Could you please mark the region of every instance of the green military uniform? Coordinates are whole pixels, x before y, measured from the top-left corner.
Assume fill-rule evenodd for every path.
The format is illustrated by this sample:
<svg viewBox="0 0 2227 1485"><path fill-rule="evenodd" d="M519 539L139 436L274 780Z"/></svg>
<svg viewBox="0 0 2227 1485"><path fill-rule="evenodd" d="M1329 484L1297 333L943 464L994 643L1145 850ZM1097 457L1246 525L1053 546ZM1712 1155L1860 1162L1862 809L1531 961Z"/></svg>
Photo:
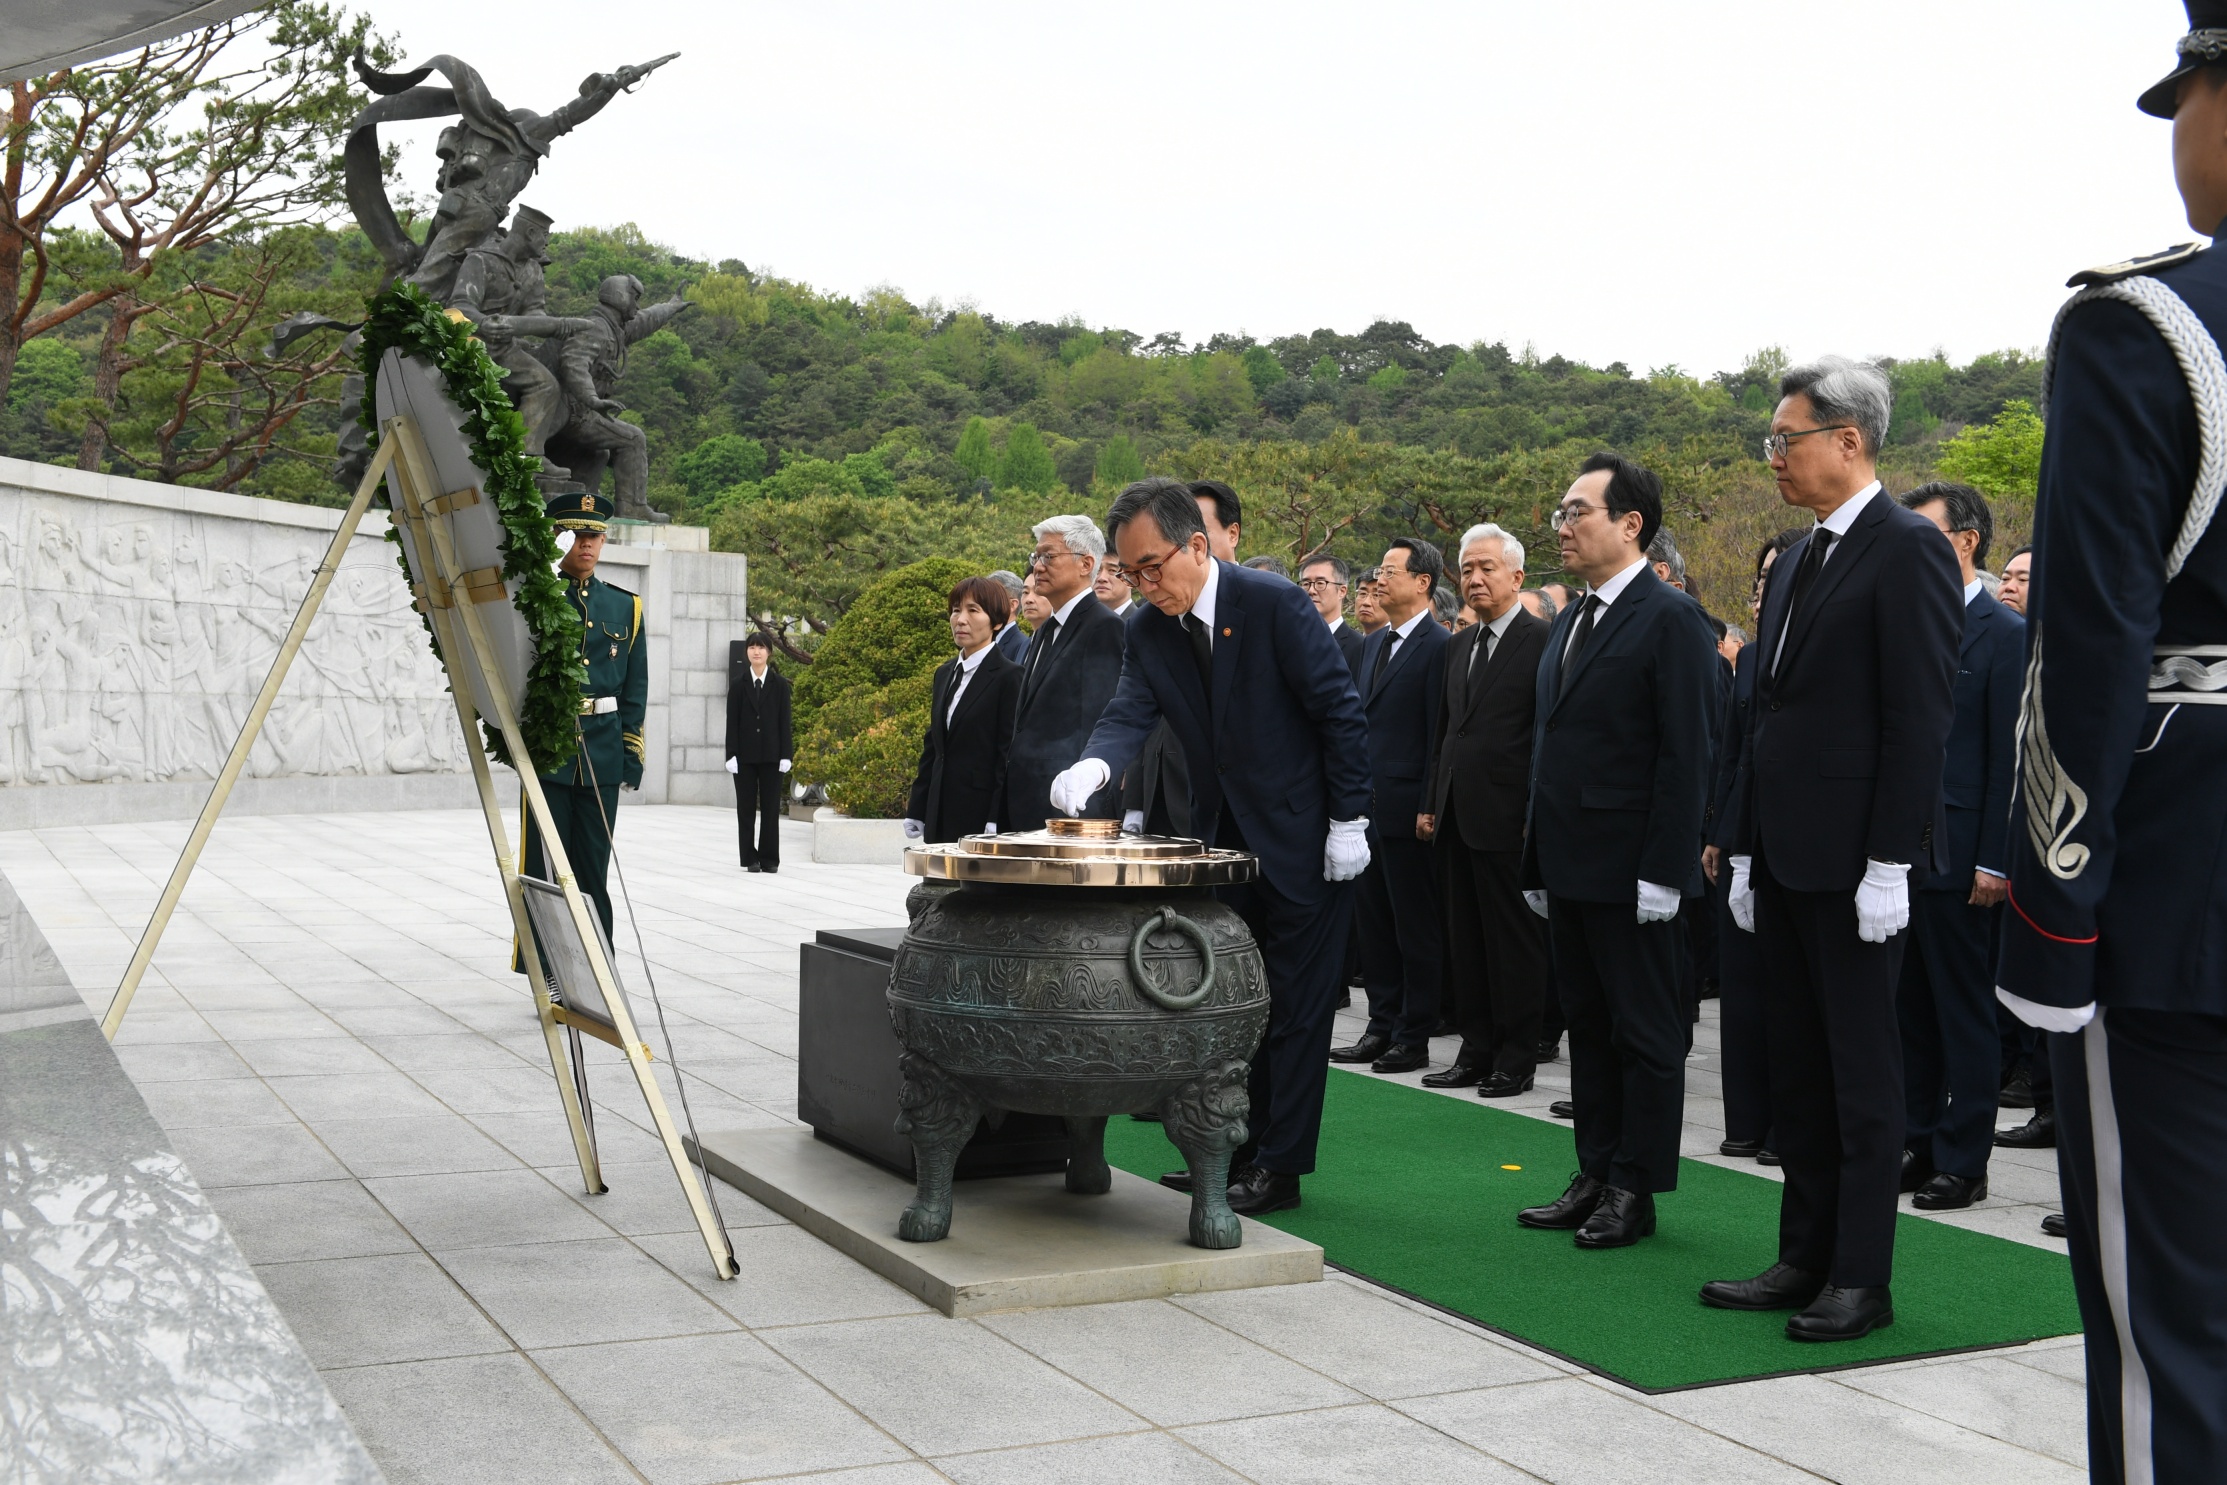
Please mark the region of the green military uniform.
<svg viewBox="0 0 2227 1485"><path fill-rule="evenodd" d="M567 580L566 596L583 621L580 749L572 760L538 779L579 889L594 901L607 938L612 934L614 915L606 881L620 788L640 787L644 763L644 723L648 691L647 644L643 634L641 598L602 581L591 574L583 580ZM614 509L611 499L599 493L552 496L547 505L553 524L561 531L604 533ZM538 826L528 813L521 865L527 873L554 881L554 874L542 857Z"/></svg>

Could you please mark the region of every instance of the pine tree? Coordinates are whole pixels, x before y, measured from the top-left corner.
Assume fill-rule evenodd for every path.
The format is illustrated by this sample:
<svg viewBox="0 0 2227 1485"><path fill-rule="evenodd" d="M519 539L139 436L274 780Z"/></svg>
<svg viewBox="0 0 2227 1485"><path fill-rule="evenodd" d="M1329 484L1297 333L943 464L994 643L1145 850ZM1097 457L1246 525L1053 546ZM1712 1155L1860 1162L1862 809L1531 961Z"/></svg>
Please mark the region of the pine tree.
<svg viewBox="0 0 2227 1485"><path fill-rule="evenodd" d="M1001 488L1017 489L1033 493L1042 493L1051 489L1057 480L1056 464L1034 425L1017 421L1010 429L1003 454L998 463L997 485Z"/></svg>
<svg viewBox="0 0 2227 1485"><path fill-rule="evenodd" d="M954 453L955 462L972 477L980 478L992 475L996 466L996 456L992 449L988 422L980 415L970 418L963 430Z"/></svg>
<svg viewBox="0 0 2227 1485"><path fill-rule="evenodd" d="M1144 465L1132 441L1125 435L1116 435L1101 448L1095 466L1095 478L1102 484L1118 488L1143 478L1145 473Z"/></svg>

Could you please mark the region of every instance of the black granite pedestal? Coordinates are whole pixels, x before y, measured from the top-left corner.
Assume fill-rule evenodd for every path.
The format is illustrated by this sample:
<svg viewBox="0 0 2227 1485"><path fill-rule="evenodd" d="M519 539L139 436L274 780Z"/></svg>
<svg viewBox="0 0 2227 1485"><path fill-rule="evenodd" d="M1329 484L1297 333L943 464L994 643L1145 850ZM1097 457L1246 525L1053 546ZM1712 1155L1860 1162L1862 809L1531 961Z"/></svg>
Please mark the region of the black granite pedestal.
<svg viewBox="0 0 2227 1485"><path fill-rule="evenodd" d="M818 931L815 942L801 944L798 1115L819 1137L911 1180L915 1176L911 1144L895 1132L900 1082L898 1044L890 1025L886 995L903 929ZM1053 1116L1009 1112L994 1129L985 1119L960 1156L955 1175L961 1179L1063 1170L1070 1150L1063 1121Z"/></svg>

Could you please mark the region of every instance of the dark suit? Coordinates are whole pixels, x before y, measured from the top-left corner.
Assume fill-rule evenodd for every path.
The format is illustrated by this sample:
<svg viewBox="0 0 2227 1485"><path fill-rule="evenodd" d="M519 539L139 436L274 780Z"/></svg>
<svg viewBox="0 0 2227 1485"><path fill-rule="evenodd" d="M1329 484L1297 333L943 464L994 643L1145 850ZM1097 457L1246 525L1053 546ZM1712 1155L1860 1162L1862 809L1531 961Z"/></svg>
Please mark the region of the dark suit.
<svg viewBox="0 0 2227 1485"><path fill-rule="evenodd" d="M2000 1050L1991 949L1998 909L1969 905L1975 870L1982 866L2008 876L2009 813L2016 766L2015 736L2024 672L2025 621L1982 590L1966 605L1943 783L1947 823L1944 869L1934 877L1912 876L1910 944L1902 966L1897 1003L1905 1063L1906 1147L1943 1172L1977 1179L1986 1172L1997 1108Z"/></svg>
<svg viewBox="0 0 2227 1485"><path fill-rule="evenodd" d="M1913 888L1942 863L1942 757L1953 714L1952 684L1963 620L1960 583L1952 549L1937 527L1878 492L1857 512L1789 623L1790 596L1816 534L1790 547L1771 568L1760 617L1757 692L1730 833L1737 854L1752 855L1756 939L1764 973L1775 1138L1785 1173L1780 1229L1780 1260L1845 1288L1889 1284L1905 1117L1896 989L1907 931L1876 945L1859 938L1854 897L1870 860L1911 865Z"/></svg>
<svg viewBox="0 0 2227 1485"><path fill-rule="evenodd" d="M1314 1168L1338 975L1350 922L1350 884L1325 881L1324 852L1330 821L1356 819L1369 812L1366 727L1353 681L1324 623L1295 585L1269 575L1218 562L1210 689L1203 684L1190 642L1178 620L1150 608L1131 626L1119 686L1082 752L1118 774L1164 715L1190 765L1192 820L1213 827L1217 844L1251 850L1259 857L1261 877L1222 896L1249 924L1263 954L1271 999L1268 1031L1252 1067L1250 1145L1236 1154L1274 1172L1303 1176Z"/></svg>
<svg viewBox="0 0 2227 1485"><path fill-rule="evenodd" d="M1011 662L1018 664L1025 657L1030 641L1030 636L1020 628L1017 622L1010 621L994 637L993 643L1002 655Z"/></svg>
<svg viewBox="0 0 2227 1485"><path fill-rule="evenodd" d="M1357 674L1364 704L1374 797L1370 812L1371 861L1359 884L1357 925L1370 1010L1367 1032L1388 1037L1395 1046L1427 1044L1438 1022L1442 995L1442 908L1431 847L1415 835L1416 818L1424 810L1429 764L1440 712L1448 636L1426 610L1394 649L1391 642L1398 631L1390 625L1365 640Z"/></svg>
<svg viewBox="0 0 2227 1485"><path fill-rule="evenodd" d="M780 854L779 828L784 780L779 764L794 757L790 682L769 665L762 684L755 683L741 643L730 643L730 686L727 704L725 755L738 761L734 781L736 791L740 863L744 866L778 867Z"/></svg>
<svg viewBox="0 0 2227 1485"><path fill-rule="evenodd" d="M1769 1065L1761 964L1753 934L1739 930L1729 914L1730 870L1720 860L1718 885L1708 898L1716 919L1717 979L1719 984L1721 1081L1727 1139L1770 1141ZM1739 651L1718 744L1707 839L1723 854L1729 852L1729 809L1739 787L1742 742L1751 723L1757 668L1764 650L1760 644L1748 643Z"/></svg>
<svg viewBox="0 0 2227 1485"><path fill-rule="evenodd" d="M1187 838L1195 836L1189 810L1189 778L1182 749L1163 719L1121 779L1121 808L1125 818L1132 813L1142 816L1142 828L1149 834ZM1119 616L1125 624L1133 624L1149 605L1136 600Z"/></svg>
<svg viewBox="0 0 2227 1485"><path fill-rule="evenodd" d="M1523 880L1548 892L1553 977L1568 1023L1577 1153L1585 1175L1640 1195L1676 1189L1688 1031L1678 985L1683 940L1676 921L1636 922L1639 881L1674 889L1690 901L1700 893L1699 845L1706 802L1718 659L1712 633L1698 606L1643 564L1594 622L1590 639L1565 673L1565 656L1583 601L1558 617L1538 667L1531 796Z"/></svg>
<svg viewBox="0 0 2227 1485"><path fill-rule="evenodd" d="M1521 898L1522 847L1537 709L1537 672L1551 626L1519 606L1488 659L1476 655L1490 629L1482 622L1453 635L1445 649L1445 673L1429 804L1445 909L1447 1015L1463 1037L1458 1061L1486 1073L1502 1072L1521 1080L1533 1073L1548 979L1546 927Z"/></svg>
<svg viewBox="0 0 2227 1485"><path fill-rule="evenodd" d="M950 698L960 676L961 661L955 657L937 670L933 682L929 724L907 808L908 817L923 821L927 843L947 842L982 832L987 824L1005 825L995 812L1004 793L1007 748L1012 732L1021 672L991 645L953 710Z"/></svg>
<svg viewBox="0 0 2227 1485"><path fill-rule="evenodd" d="M1350 670L1358 677L1360 657L1366 638L1359 629L1349 624L1342 622L1334 626L1328 626Z"/></svg>
<svg viewBox="0 0 2227 1485"><path fill-rule="evenodd" d="M1087 589L1077 598L1064 625L1051 618L1038 628L1021 663L1022 674L1013 734L1007 759L1005 799L996 818L1003 831L1041 830L1050 816L1049 787L1055 776L1076 762L1121 676L1125 625ZM1112 786L1095 796L1084 813L1092 817L1109 817L1118 809L1119 793ZM1131 759L1126 756L1112 764L1116 782Z"/></svg>

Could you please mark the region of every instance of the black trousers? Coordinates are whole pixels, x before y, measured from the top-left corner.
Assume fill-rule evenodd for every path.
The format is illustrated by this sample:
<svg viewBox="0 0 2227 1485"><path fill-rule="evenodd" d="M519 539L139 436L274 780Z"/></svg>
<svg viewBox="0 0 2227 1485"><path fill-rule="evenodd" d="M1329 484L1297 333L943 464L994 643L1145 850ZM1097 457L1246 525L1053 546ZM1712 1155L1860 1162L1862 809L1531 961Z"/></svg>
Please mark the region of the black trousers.
<svg viewBox="0 0 2227 1485"><path fill-rule="evenodd" d="M1717 933L1722 1095L1725 1107L1726 1137L1733 1140L1759 1140L1772 1149L1769 1084L1770 1075L1761 960L1754 933L1740 929L1730 916L1726 878L1710 896L1718 922ZM1720 876L1730 870L1720 866Z"/></svg>
<svg viewBox="0 0 2227 1485"><path fill-rule="evenodd" d="M780 857L780 822L784 779L777 762L740 762L734 778L741 866L778 867Z"/></svg>
<svg viewBox="0 0 2227 1485"><path fill-rule="evenodd" d="M1576 1147L1582 1172L1610 1185L1645 1194L1676 1189L1688 1034L1679 992L1678 959L1685 947L1675 921L1639 925L1634 904L1591 903L1550 896L1550 933L1554 982L1567 1014Z"/></svg>
<svg viewBox="0 0 2227 1485"><path fill-rule="evenodd" d="M2164 1011L2104 1010L2079 1034L2045 1036L2057 1097L2059 1163L2073 1273L2086 1340L2090 1478L2103 1484L2227 1480L2227 1266L2221 1262L2221 1232L2227 1225L2227 1018Z"/></svg>
<svg viewBox="0 0 2227 1485"><path fill-rule="evenodd" d="M1764 978L1771 1104L1783 1175L1779 1259L1800 1270L1826 1273L1831 1284L1849 1287L1883 1286L1890 1282L1904 1127L1901 1039L1895 1004L1897 979L1909 934L1899 932L1883 944L1866 943L1858 936L1853 892L1796 892L1777 883L1759 855L1750 872L1756 896L1756 937Z"/></svg>
<svg viewBox="0 0 2227 1485"><path fill-rule="evenodd" d="M1898 1006L1904 1062L1906 1122L1905 1146L1942 1172L1975 1179L1985 1175L1996 1121L2000 1051L1989 949L1991 921L1997 910L1969 905L1969 890L1913 890L1909 941L1900 976Z"/></svg>
<svg viewBox="0 0 2227 1485"><path fill-rule="evenodd" d="M1414 838L1411 824L1404 838L1370 829L1371 862L1359 881L1359 920L1362 966L1371 1011L1367 1030L1402 1045L1428 1043L1440 1017L1442 993L1442 914L1432 845Z"/></svg>
<svg viewBox="0 0 2227 1485"><path fill-rule="evenodd" d="M580 892L592 901L608 941L613 937L614 919L607 878L620 789L616 783L599 789L544 780L539 780L560 842ZM557 875L543 848L541 834L532 811L526 811L521 870L525 873L553 883ZM523 955L514 952L514 972L525 973Z"/></svg>
<svg viewBox="0 0 2227 1485"><path fill-rule="evenodd" d="M1313 1173L1322 1119L1332 1025L1340 995L1345 944L1352 920L1353 883L1334 883L1325 899L1305 905L1282 895L1263 877L1218 892L1217 896L1245 921L1262 953L1270 997L1269 1025L1252 1062L1249 1088L1248 1140L1233 1153L1232 1168L1250 1162L1277 1173L1300 1175ZM1215 844L1242 850L1242 836L1225 810Z"/></svg>
<svg viewBox="0 0 2227 1485"><path fill-rule="evenodd" d="M1549 971L1545 924L1524 902L1520 888L1521 851L1477 851L1462 843L1449 817L1440 824L1436 848L1445 907L1445 980L1450 997L1445 1012L1462 1036L1459 1062L1486 1072L1500 1072L1521 1080L1534 1072Z"/></svg>

